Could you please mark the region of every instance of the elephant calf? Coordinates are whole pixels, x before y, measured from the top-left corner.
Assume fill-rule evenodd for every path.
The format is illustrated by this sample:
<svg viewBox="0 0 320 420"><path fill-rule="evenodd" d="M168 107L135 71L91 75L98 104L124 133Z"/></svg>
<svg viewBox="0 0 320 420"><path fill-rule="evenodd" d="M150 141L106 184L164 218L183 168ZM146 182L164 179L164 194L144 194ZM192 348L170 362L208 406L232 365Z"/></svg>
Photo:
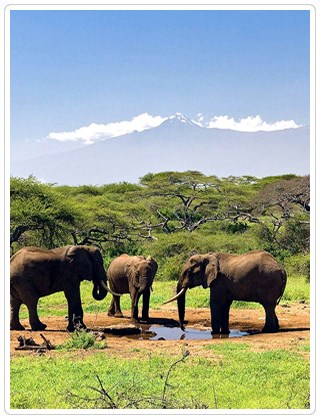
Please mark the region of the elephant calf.
<svg viewBox="0 0 320 420"><path fill-rule="evenodd" d="M210 287L211 328L213 334L229 334L229 311L233 300L238 300L258 302L265 308L265 323L262 332L277 332L279 328L279 323L275 312L275 308L284 293L287 278L285 270L281 267L271 254L264 251L251 251L242 255L235 255L224 253L213 253L193 255L186 263L183 268L182 273L177 285L177 295L165 302L165 304L177 299L180 325L183 330L184 323L186 290L200 285L204 288Z"/></svg>
<svg viewBox="0 0 320 420"><path fill-rule="evenodd" d="M10 292L11 314L10 330L25 330L19 319L19 311L22 304L27 306L29 314L29 320L32 330L44 330L47 326L39 320L37 306L39 298L58 292L63 291L68 303L68 331L74 331L76 325L86 328L83 322L83 312L80 294L80 282L85 279L94 281L92 294L95 300L102 300L106 296L108 291L106 275L101 254L97 248L89 246L66 246L49 250L32 247L24 247L12 256L10 262Z"/></svg>
<svg viewBox="0 0 320 420"><path fill-rule="evenodd" d="M139 298L143 295L142 320L147 321L149 320L149 311L150 291L158 266L155 260L149 256L146 258L142 256L130 256L126 254L123 254L112 261L107 271L107 276L111 289L119 294L130 293L132 305L131 306L131 319L134 321L138 321L138 306ZM114 294L108 313L109 316L123 317L120 306L120 296L115 296Z"/></svg>

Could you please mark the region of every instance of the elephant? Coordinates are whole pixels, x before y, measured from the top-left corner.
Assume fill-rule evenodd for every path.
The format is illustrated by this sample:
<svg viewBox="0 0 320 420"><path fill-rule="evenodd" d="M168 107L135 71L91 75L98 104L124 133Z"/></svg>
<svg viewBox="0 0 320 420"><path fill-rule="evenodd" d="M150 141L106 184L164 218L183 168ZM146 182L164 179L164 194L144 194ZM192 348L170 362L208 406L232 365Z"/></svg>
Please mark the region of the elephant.
<svg viewBox="0 0 320 420"><path fill-rule="evenodd" d="M22 304L26 304L29 314L29 322L32 330L37 331L45 330L46 325L40 321L37 311L37 306L39 298L58 292L63 291L68 303L68 322L67 331L72 332L77 327L86 328L83 319L83 312L80 293L80 284L84 279L93 281L92 297L97 300L103 300L109 291L102 256L98 248L91 246L76 246L71 245L49 250L35 247L23 247L10 258L10 295L11 311L10 330L24 330L25 328L19 321L19 311Z"/></svg>
<svg viewBox="0 0 320 420"><path fill-rule="evenodd" d="M150 256L146 258L142 256L130 256L127 254L122 254L114 259L111 263L107 271L107 276L110 287L116 292L120 294L130 293L131 299L131 321L136 322L139 320L138 315L138 306L139 298L143 295L142 321L149 321L149 310L150 292L154 278L158 269L158 265L154 259ZM123 317L120 306L120 297L114 295L111 302L108 313L108 316Z"/></svg>
<svg viewBox="0 0 320 420"><path fill-rule="evenodd" d="M184 331L185 302L186 290L200 285L210 289L211 334L229 334L229 311L233 300L249 301L261 303L265 311L265 324L261 332L269 333L279 331L279 323L275 311L275 307L279 302L285 290L287 278L286 272L270 253L264 251L256 250L240 255L235 255L227 253L215 253L199 254L191 256L184 266L176 288L176 296L163 303L167 303L177 300L180 326Z"/></svg>

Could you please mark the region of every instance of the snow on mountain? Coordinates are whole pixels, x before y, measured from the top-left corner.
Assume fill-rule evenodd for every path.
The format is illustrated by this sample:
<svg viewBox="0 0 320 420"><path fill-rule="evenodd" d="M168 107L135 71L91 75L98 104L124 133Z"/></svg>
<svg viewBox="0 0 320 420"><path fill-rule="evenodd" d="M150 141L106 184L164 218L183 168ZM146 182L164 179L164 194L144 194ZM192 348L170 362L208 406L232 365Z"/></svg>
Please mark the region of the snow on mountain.
<svg viewBox="0 0 320 420"><path fill-rule="evenodd" d="M48 154L32 159L19 160L11 159L11 175L25 177L31 174L42 180L59 184L78 185L87 184L98 185L116 182L138 182L140 177L149 172L197 170L208 175L215 175L219 177L249 175L260 177L290 173L301 175L309 174L309 149L310 136L308 127L267 132L243 132L203 127L183 114L178 113L162 121L160 125L140 132L136 131L122 136L102 140L78 149Z"/></svg>

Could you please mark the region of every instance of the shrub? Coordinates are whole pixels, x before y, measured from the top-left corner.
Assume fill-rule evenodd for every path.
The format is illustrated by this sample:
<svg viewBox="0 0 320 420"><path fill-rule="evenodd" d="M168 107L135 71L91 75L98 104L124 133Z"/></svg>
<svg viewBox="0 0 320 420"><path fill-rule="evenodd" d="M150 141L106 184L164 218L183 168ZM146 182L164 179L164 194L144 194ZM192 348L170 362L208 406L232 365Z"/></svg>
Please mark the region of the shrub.
<svg viewBox="0 0 320 420"><path fill-rule="evenodd" d="M67 350L68 349L87 349L91 347L98 348L106 348L107 346L106 340L104 343L97 342L95 337L92 333L82 329L77 329L76 331L71 334L70 340L67 341L61 345L56 347L59 349Z"/></svg>
<svg viewBox="0 0 320 420"><path fill-rule="evenodd" d="M310 280L310 256L308 255L293 255L295 256L290 256L284 259L284 265L288 275L291 276L306 276L306 280L309 284Z"/></svg>

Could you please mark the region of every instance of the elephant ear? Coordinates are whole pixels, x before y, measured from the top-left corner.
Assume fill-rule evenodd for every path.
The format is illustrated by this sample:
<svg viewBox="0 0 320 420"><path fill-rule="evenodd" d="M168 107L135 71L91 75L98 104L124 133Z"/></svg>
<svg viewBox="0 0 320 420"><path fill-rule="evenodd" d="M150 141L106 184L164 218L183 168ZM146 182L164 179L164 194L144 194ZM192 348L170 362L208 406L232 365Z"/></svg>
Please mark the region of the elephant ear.
<svg viewBox="0 0 320 420"><path fill-rule="evenodd" d="M130 262L126 263L125 268L125 273L129 280L135 287L139 287L139 285L138 280L139 282L138 275L138 266L139 262L137 261L136 257L133 257Z"/></svg>
<svg viewBox="0 0 320 420"><path fill-rule="evenodd" d="M214 280L216 280L217 277L219 273L219 262L217 256L214 254L210 254L204 258L205 270L205 276L207 284L207 287L211 287L210 286Z"/></svg>
<svg viewBox="0 0 320 420"><path fill-rule="evenodd" d="M87 250L80 246L72 246L66 251L65 260L72 268L72 272L81 274L81 278L88 280L92 280L93 273L92 270L92 262L90 257L90 253Z"/></svg>
<svg viewBox="0 0 320 420"><path fill-rule="evenodd" d="M154 273L156 273L158 268L158 265L156 261L149 255L148 256L146 259L146 261L150 262L151 265L153 270L154 270Z"/></svg>

